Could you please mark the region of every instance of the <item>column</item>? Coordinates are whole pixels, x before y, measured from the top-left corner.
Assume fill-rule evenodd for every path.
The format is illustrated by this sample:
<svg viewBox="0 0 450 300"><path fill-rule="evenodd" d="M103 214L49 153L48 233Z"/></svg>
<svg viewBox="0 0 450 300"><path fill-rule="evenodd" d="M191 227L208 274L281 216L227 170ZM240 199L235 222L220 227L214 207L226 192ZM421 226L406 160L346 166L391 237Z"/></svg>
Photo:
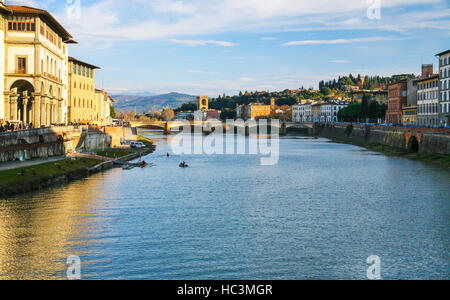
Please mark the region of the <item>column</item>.
<svg viewBox="0 0 450 300"><path fill-rule="evenodd" d="M46 126L50 126L51 124L51 104L50 99L46 98Z"/></svg>
<svg viewBox="0 0 450 300"><path fill-rule="evenodd" d="M46 101L44 96L41 97L40 106L40 125L42 126L46 126Z"/></svg>
<svg viewBox="0 0 450 300"><path fill-rule="evenodd" d="M28 106L28 102L30 98L28 95L28 91L24 91L23 94L22 98L23 100L23 125L26 126L28 125L29 119L28 120L29 115L27 107Z"/></svg>
<svg viewBox="0 0 450 300"><path fill-rule="evenodd" d="M17 106L18 96L16 95L11 95L11 107L10 105L11 120L15 121L18 120L18 111Z"/></svg>
<svg viewBox="0 0 450 300"><path fill-rule="evenodd" d="M4 110L5 108L4 114L5 120L9 120L10 118L10 106L11 106L10 102L10 98L9 94L5 94L4 97Z"/></svg>
<svg viewBox="0 0 450 300"><path fill-rule="evenodd" d="M41 125L40 111L41 103L41 97L35 94L32 100L33 110L33 125L35 128L39 128Z"/></svg>

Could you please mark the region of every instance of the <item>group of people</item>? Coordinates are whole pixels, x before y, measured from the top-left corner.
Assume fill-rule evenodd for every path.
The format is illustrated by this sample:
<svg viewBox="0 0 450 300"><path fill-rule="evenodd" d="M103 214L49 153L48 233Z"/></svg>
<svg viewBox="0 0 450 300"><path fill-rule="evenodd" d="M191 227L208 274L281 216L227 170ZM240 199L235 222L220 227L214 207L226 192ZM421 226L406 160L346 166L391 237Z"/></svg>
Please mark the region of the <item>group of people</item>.
<svg viewBox="0 0 450 300"><path fill-rule="evenodd" d="M31 123L26 125L22 123L12 123L8 121L2 122L0 120L0 133L3 132L7 132L23 130L31 129L33 128L33 124Z"/></svg>

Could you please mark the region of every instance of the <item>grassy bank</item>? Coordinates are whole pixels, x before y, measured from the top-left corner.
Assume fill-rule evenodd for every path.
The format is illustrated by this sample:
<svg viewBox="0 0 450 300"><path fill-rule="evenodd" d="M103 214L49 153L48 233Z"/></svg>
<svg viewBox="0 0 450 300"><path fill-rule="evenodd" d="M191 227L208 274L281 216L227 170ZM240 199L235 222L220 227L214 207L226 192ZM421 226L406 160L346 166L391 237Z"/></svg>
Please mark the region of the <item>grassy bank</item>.
<svg viewBox="0 0 450 300"><path fill-rule="evenodd" d="M87 170L102 162L98 160L87 158L79 158L74 160L67 159L56 162L47 163L26 167L2 171L0 171L0 198L10 195L27 192L49 186L56 181L66 181L84 177L90 172Z"/></svg>
<svg viewBox="0 0 450 300"><path fill-rule="evenodd" d="M334 142L341 143L350 144L363 147L373 151L379 152L391 156L398 156L414 160L422 161L432 163L439 164L445 167L450 168L450 155L431 153L419 153L413 152L400 148L379 144L370 143L364 142L358 142L350 139L342 138L327 138Z"/></svg>

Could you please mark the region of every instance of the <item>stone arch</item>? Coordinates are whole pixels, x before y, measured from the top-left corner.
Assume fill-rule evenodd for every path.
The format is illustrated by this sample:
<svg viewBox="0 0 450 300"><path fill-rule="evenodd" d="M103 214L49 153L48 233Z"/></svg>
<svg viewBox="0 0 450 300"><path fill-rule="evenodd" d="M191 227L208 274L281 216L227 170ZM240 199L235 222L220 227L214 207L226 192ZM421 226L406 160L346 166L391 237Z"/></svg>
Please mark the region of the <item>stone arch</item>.
<svg viewBox="0 0 450 300"><path fill-rule="evenodd" d="M408 141L408 145L407 146L408 150L409 150L416 153L417 152L419 152L419 143L418 139L414 136L411 136Z"/></svg>
<svg viewBox="0 0 450 300"><path fill-rule="evenodd" d="M52 84L51 86L50 84L48 92L49 96L54 96L54 92Z"/></svg>
<svg viewBox="0 0 450 300"><path fill-rule="evenodd" d="M32 93L34 93L35 89L32 83L26 80L21 79L17 80L11 85L10 90L15 90L17 93L17 101L14 110L14 115L16 119L15 121L22 121L24 125L28 125L32 117L32 100L31 102Z"/></svg>
<svg viewBox="0 0 450 300"><path fill-rule="evenodd" d="M30 81L23 79L22 79L14 81L11 85L10 90L17 88L17 92L20 94L24 92L22 91L29 91L34 92L34 90L35 90L33 85Z"/></svg>

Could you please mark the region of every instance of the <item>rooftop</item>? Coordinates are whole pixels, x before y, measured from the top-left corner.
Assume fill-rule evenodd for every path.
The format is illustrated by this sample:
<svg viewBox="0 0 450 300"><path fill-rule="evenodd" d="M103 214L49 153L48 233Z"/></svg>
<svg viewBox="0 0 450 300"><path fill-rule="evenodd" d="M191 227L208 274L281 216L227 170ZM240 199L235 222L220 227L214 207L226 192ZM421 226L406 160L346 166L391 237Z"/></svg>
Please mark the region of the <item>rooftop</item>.
<svg viewBox="0 0 450 300"><path fill-rule="evenodd" d="M450 53L450 49L448 50L447 50L443 52L436 54L436 56L440 56Z"/></svg>
<svg viewBox="0 0 450 300"><path fill-rule="evenodd" d="M15 6L5 5L5 9L10 15L29 16L37 16L43 19L53 29L59 34L63 37L64 42L72 43L75 42L72 38L71 34L51 15L48 11L30 7L26 6Z"/></svg>
<svg viewBox="0 0 450 300"><path fill-rule="evenodd" d="M72 57L68 57L68 59L69 61L76 62L83 65L90 67L94 69L101 69L100 67L93 65L77 59Z"/></svg>
<svg viewBox="0 0 450 300"><path fill-rule="evenodd" d="M420 78L414 81L418 82L421 82L429 80L439 79L439 74L433 74L433 75L426 77Z"/></svg>

